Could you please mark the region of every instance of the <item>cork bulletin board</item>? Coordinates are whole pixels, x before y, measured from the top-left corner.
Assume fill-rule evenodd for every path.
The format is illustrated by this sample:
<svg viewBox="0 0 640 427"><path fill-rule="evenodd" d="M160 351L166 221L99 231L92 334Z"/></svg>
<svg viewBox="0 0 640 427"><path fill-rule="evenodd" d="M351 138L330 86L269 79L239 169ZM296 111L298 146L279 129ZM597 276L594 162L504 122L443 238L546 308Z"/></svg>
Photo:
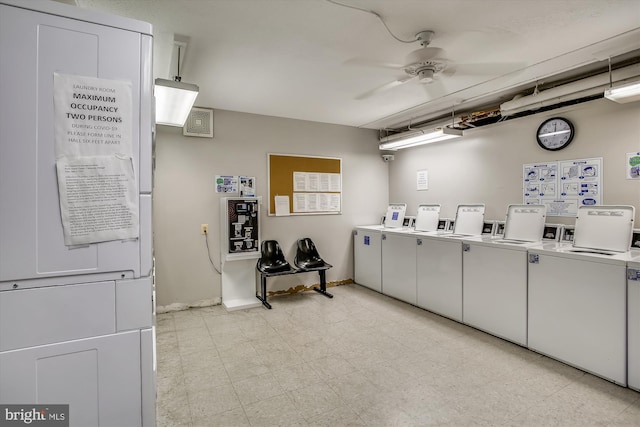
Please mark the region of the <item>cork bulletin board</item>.
<svg viewBox="0 0 640 427"><path fill-rule="evenodd" d="M269 154L268 155L268 190L269 194L268 207L268 215L276 215L276 196L287 196L289 200L289 215L339 214L341 210L342 196L342 162L340 158L277 154Z"/></svg>

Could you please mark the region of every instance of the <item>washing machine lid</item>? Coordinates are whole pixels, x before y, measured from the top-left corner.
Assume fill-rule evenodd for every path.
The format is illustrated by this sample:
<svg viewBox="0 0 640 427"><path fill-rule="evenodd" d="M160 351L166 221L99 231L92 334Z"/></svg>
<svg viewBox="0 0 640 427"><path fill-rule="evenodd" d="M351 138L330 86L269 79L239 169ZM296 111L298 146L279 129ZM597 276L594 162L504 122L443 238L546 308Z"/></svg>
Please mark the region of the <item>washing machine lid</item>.
<svg viewBox="0 0 640 427"><path fill-rule="evenodd" d="M403 204L397 203L395 204L391 204L388 206L387 213L385 217L384 228L402 228L406 210L406 204L402 203Z"/></svg>
<svg viewBox="0 0 640 427"><path fill-rule="evenodd" d="M504 236L504 240L510 240L528 242L538 242L542 240L545 223L546 213L546 205L509 205L507 212Z"/></svg>
<svg viewBox="0 0 640 427"><path fill-rule="evenodd" d="M633 225L635 210L634 206L583 206L579 207L575 225L573 246L577 248L581 248L619 252L624 252L629 251L631 243L633 231Z"/></svg>
<svg viewBox="0 0 640 427"><path fill-rule="evenodd" d="M453 233L455 235L470 235L472 236L481 235L483 230L485 206L484 204L474 204L472 205L458 205L454 224Z"/></svg>
<svg viewBox="0 0 640 427"><path fill-rule="evenodd" d="M418 206L416 219L415 220L415 231L438 231L439 216L441 205L437 204L422 204Z"/></svg>

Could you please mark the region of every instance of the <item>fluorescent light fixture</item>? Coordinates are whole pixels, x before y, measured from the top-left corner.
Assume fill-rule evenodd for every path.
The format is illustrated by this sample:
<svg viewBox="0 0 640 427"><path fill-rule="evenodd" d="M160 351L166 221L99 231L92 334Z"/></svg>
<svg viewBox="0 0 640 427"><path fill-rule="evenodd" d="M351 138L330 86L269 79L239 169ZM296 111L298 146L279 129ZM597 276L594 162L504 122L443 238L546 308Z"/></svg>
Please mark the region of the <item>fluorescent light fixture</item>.
<svg viewBox="0 0 640 427"><path fill-rule="evenodd" d="M444 127L440 127L430 130L421 129L381 138L379 148L381 150L396 150L446 140L463 136L463 131L459 129Z"/></svg>
<svg viewBox="0 0 640 427"><path fill-rule="evenodd" d="M156 124L183 127L192 108L199 91L199 87L197 85L170 80L157 78L155 82L156 116Z"/></svg>
<svg viewBox="0 0 640 427"><path fill-rule="evenodd" d="M604 97L615 102L620 103L627 103L636 101L640 101L640 81L627 84L618 87L606 89L604 93Z"/></svg>

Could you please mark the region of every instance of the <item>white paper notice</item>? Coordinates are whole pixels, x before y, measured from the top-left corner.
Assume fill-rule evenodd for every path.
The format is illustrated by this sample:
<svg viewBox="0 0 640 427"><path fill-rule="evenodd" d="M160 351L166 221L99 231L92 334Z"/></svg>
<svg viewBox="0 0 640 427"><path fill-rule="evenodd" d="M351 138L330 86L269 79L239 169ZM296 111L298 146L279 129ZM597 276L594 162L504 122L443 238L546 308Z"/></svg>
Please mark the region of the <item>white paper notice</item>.
<svg viewBox="0 0 640 427"><path fill-rule="evenodd" d="M137 193L132 161L130 157L121 158L114 156L60 158L56 163L65 245L71 246L115 240L139 238L139 219Z"/></svg>
<svg viewBox="0 0 640 427"><path fill-rule="evenodd" d="M55 149L56 157L104 156L118 154L132 157L132 90L130 82L60 74L54 72L54 113Z"/></svg>
<svg viewBox="0 0 640 427"><path fill-rule="evenodd" d="M340 212L341 198L340 194L330 193L294 193L294 213L306 213L329 212Z"/></svg>
<svg viewBox="0 0 640 427"><path fill-rule="evenodd" d="M421 171L417 171L417 190L419 191L428 190L428 171L426 170L419 170Z"/></svg>
<svg viewBox="0 0 640 427"><path fill-rule="evenodd" d="M290 203L289 196L275 196L275 216L286 216L290 215Z"/></svg>
<svg viewBox="0 0 640 427"><path fill-rule="evenodd" d="M293 172L293 181L294 191L297 192L302 191L306 191L306 176L307 174L303 172Z"/></svg>

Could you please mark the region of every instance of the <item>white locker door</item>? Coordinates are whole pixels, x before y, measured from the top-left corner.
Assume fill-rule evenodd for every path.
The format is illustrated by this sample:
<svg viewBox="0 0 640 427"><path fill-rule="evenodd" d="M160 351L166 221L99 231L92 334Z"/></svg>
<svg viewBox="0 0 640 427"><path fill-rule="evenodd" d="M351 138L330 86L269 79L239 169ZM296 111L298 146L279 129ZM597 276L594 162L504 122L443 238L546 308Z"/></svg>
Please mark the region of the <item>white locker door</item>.
<svg viewBox="0 0 640 427"><path fill-rule="evenodd" d="M54 140L53 73L103 78L130 82L132 86L132 142L136 182L139 182L141 64L142 36L138 33L0 4L0 57L12 59L0 61L0 101L3 112L0 116L0 237L0 282L46 277L111 272L110 278L121 278L120 272L127 272L124 277L140 277L140 253L138 241L116 241L71 248L64 246L55 165Z"/></svg>
<svg viewBox="0 0 640 427"><path fill-rule="evenodd" d="M463 254L463 322L497 336L524 346L527 344L527 252L523 250L515 250L506 248L469 244Z"/></svg>
<svg viewBox="0 0 640 427"><path fill-rule="evenodd" d="M417 247L417 306L447 317L462 323L462 244L460 240L431 239L418 237L419 243Z"/></svg>
<svg viewBox="0 0 640 427"><path fill-rule="evenodd" d="M382 238L382 292L387 295L409 303L415 305L416 303L416 251L417 241L416 237L410 234L404 234L383 233Z"/></svg>
<svg viewBox="0 0 640 427"><path fill-rule="evenodd" d="M382 288L381 265L382 261L381 232L361 229L357 229L354 233L354 279L357 284L367 287L378 292L382 292Z"/></svg>
<svg viewBox="0 0 640 427"><path fill-rule="evenodd" d="M70 427L103 426L128 426L133 427L141 425L141 402L140 331L132 331L124 333L23 349L0 353L0 377L4 379L0 384L0 401L4 404L24 404L25 402L37 404L64 403L70 405Z"/></svg>
<svg viewBox="0 0 640 427"><path fill-rule="evenodd" d="M528 275L529 299L528 342L529 348L622 385L626 385L626 293L626 266L539 254L537 263L529 263Z"/></svg>

